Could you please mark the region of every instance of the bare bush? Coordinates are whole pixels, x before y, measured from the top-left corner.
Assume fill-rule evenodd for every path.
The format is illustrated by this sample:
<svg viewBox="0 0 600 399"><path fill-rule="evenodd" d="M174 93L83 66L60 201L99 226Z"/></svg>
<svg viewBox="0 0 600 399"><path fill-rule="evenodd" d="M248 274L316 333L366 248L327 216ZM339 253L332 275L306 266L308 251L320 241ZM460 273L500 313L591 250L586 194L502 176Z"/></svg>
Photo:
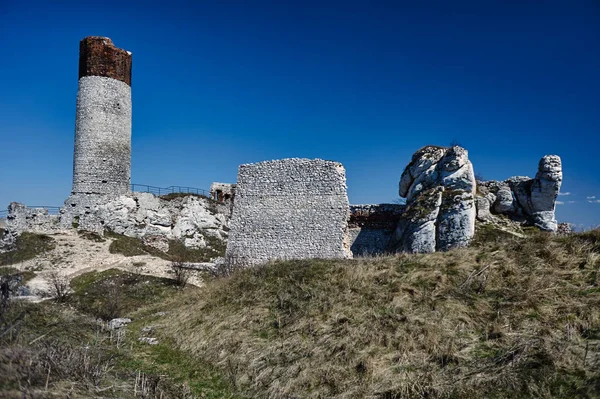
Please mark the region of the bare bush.
<svg viewBox="0 0 600 399"><path fill-rule="evenodd" d="M51 294L58 302L65 302L70 295L71 291L68 278L65 275L55 271L54 271L49 274Z"/></svg>
<svg viewBox="0 0 600 399"><path fill-rule="evenodd" d="M179 287L185 287L190 277L191 271L186 267L184 262L179 261L179 262L171 262L171 268L174 274L174 279L176 283Z"/></svg>

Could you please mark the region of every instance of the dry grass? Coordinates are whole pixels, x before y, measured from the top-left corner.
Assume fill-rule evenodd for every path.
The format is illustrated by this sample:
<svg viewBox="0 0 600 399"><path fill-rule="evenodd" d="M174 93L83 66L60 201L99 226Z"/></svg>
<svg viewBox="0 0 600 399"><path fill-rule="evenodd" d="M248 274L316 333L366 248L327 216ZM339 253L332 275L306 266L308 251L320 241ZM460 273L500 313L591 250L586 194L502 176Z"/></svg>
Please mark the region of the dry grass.
<svg viewBox="0 0 600 399"><path fill-rule="evenodd" d="M247 397L290 398L426 398L600 397L600 231L562 237L538 234L526 239L490 233L480 234L472 248L427 255L407 255L339 261L316 260L275 263L234 273L231 277L212 281L204 291L189 293L177 302L177 312L170 313L165 333L174 339L182 350L217 366Z"/></svg>

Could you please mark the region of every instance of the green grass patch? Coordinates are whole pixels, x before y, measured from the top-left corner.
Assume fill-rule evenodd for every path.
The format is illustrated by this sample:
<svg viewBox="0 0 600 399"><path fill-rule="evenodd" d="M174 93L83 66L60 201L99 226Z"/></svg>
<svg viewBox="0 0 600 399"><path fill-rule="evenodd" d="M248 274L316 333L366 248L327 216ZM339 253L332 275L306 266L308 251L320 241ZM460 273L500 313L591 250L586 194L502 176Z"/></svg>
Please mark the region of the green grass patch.
<svg viewBox="0 0 600 399"><path fill-rule="evenodd" d="M236 272L229 277L211 281L201 292L192 294L167 316L165 332L183 351L215 364L251 397L291 397L455 398L472 397L501 398L546 397L550 398L597 397L600 392L600 343L598 339L600 299L598 272L600 255L596 248L595 233L572 235L567 238L541 233L525 237L506 235L492 227L486 227L476 246L426 255L410 254L350 260L309 260L277 262Z"/></svg>
<svg viewBox="0 0 600 399"><path fill-rule="evenodd" d="M36 257L37 256L54 249L56 244L54 239L45 235L23 232L16 240L16 249L5 253L0 253L0 265L9 265L19 263Z"/></svg>
<svg viewBox="0 0 600 399"><path fill-rule="evenodd" d="M138 343L139 331L135 326L128 328L125 334L109 331L93 317L52 302L32 303L13 301L3 305L0 315L0 374L0 398L63 398L67 397L84 398L236 398L233 387L213 369L205 364L196 361L184 353L171 347L166 340L155 346Z"/></svg>
<svg viewBox="0 0 600 399"><path fill-rule="evenodd" d="M131 273L115 269L111 269L101 272L93 272L82 274L71 281L72 294L69 302L82 312L107 320L114 318L127 316L131 312L143 306L147 306L165 299L167 297L172 295L181 290L172 279L162 278ZM189 285L188 290L192 290L195 288Z"/></svg>
<svg viewBox="0 0 600 399"><path fill-rule="evenodd" d="M149 254L167 260L179 262L206 262L215 257L224 256L226 246L225 242L215 237L208 235L203 236L207 242L208 246L204 248L194 249L186 247L181 241L173 240L169 240L169 248L166 253L147 245L146 246L140 238L130 237L106 231L105 236L115 239L110 245L108 250L112 253L119 253L128 256L136 256Z"/></svg>

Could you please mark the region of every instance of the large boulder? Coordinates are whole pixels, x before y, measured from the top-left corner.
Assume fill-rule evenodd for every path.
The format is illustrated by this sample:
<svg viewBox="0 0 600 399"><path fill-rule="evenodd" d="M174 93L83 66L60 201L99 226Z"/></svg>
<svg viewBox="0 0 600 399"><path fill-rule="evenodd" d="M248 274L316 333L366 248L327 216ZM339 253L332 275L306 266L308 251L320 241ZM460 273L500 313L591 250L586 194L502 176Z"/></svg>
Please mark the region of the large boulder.
<svg viewBox="0 0 600 399"><path fill-rule="evenodd" d="M427 146L416 152L402 174L399 186L399 195L407 199L407 207L398 224L390 243L390 250L397 252L410 252L425 253L467 246L474 234L475 228L476 210L474 197L476 185L473 167L468 158L468 152L463 148L456 146L448 148L433 146Z"/></svg>

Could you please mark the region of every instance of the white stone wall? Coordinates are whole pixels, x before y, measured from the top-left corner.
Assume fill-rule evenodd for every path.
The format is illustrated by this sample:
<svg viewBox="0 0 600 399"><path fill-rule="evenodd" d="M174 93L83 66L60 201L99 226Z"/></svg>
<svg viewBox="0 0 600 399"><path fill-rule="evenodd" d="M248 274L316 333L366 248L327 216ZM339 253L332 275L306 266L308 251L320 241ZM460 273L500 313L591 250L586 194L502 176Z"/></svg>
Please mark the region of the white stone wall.
<svg viewBox="0 0 600 399"><path fill-rule="evenodd" d="M330 161L292 158L244 165L240 165L226 256L229 262L247 266L259 264L275 259L332 258L352 258L349 246L348 225L349 206L347 197L345 171L341 163Z"/></svg>
<svg viewBox="0 0 600 399"><path fill-rule="evenodd" d="M123 82L112 78L97 76L80 77L77 101L76 117L73 185L72 194L94 194L115 196L129 192L130 188L131 140L132 113L131 94L131 87Z"/></svg>

